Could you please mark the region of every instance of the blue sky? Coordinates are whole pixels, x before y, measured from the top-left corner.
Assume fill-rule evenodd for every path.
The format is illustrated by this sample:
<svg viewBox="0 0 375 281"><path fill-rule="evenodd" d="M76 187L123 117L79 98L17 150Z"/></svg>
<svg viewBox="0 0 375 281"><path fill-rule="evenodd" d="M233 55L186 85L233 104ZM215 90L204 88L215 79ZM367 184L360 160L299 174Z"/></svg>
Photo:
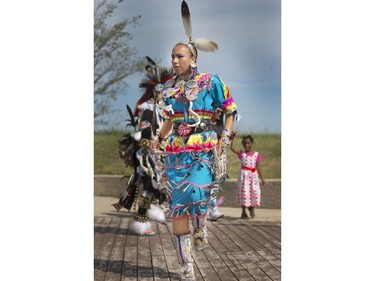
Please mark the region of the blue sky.
<svg viewBox="0 0 375 281"><path fill-rule="evenodd" d="M213 53L199 52L197 64L199 71L219 74L231 90L239 109L241 120L235 124L234 129L244 132L281 132L281 0L234 0L230 2L222 0L208 1L189 0L188 3L192 19L193 31L193 38L206 37L215 41L219 46L219 50ZM171 49L177 41L187 41L183 27L180 10L181 1L161 0L148 1L143 0L121 2L114 19L127 18L137 15L142 15L138 25L133 29L129 29L133 37L131 46L136 47L140 57L149 56L160 61L159 66L171 66L170 57ZM133 75L126 80L129 86L114 104L114 108L119 111L112 115L112 120L123 120L128 118L124 105L128 104L133 107L140 94L138 86L141 75ZM120 128L125 128L125 123L121 122Z"/></svg>

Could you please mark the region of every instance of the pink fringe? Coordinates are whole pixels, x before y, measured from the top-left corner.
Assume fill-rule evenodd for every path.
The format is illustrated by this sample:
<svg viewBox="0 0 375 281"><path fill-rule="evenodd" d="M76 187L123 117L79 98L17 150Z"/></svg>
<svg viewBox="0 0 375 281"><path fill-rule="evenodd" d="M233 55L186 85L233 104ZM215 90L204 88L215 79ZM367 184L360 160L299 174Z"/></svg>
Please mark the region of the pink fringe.
<svg viewBox="0 0 375 281"><path fill-rule="evenodd" d="M217 206L223 203L224 202L224 198L222 195L217 201Z"/></svg>
<svg viewBox="0 0 375 281"><path fill-rule="evenodd" d="M196 214L198 213L187 215L186 213L182 215L178 215L174 214L175 215L170 215L167 217L174 219L180 219L187 216L188 217L194 216L192 217L206 216L208 215L208 211L207 211L201 214Z"/></svg>

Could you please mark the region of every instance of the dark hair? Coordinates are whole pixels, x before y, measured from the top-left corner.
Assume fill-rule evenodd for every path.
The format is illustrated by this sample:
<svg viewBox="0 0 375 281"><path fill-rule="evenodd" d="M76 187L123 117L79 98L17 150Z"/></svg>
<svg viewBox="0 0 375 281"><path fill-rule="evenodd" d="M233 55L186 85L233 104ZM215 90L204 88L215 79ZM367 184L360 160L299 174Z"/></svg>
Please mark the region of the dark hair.
<svg viewBox="0 0 375 281"><path fill-rule="evenodd" d="M251 143L255 143L254 139L251 135L247 135L243 137L242 140L242 144L244 144L245 140L248 139L249 139Z"/></svg>

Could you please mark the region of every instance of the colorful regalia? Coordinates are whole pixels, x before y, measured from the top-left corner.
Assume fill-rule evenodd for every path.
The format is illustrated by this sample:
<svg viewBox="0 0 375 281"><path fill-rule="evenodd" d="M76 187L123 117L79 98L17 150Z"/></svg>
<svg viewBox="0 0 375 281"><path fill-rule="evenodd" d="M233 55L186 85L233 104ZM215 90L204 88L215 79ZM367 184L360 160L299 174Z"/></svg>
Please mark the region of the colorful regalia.
<svg viewBox="0 0 375 281"><path fill-rule="evenodd" d="M170 214L175 217L186 215L195 216L206 215L210 199L209 192L214 182L214 169L213 165L215 149L218 143L218 137L211 125L210 121L216 107L221 107L227 116L236 112L237 108L229 89L219 76L205 73L199 73L188 81L181 81L176 83L176 78L165 82L165 88L161 93L165 106L170 106L170 110L164 110L164 117L173 123L173 131L167 138L165 145L166 156L165 160L166 172L170 197ZM196 127L188 127L192 124L196 124Z"/></svg>

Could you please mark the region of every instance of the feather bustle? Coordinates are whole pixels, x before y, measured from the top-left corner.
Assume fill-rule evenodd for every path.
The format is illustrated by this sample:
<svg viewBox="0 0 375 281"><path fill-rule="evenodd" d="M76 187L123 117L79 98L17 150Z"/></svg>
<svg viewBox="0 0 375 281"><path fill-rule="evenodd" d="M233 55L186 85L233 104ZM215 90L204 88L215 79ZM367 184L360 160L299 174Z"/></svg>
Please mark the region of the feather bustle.
<svg viewBox="0 0 375 281"><path fill-rule="evenodd" d="M160 74L160 70L158 66L150 57L146 56L147 61L151 64L153 68L154 74L156 76L157 82L161 83L160 78L161 80Z"/></svg>
<svg viewBox="0 0 375 281"><path fill-rule="evenodd" d="M126 106L130 119L127 120L131 122L127 125L132 126L135 128L136 126L136 122L132 111L129 105L126 105Z"/></svg>
<svg viewBox="0 0 375 281"><path fill-rule="evenodd" d="M159 83L165 83L165 82L173 77L174 73L172 68L158 67L154 60L153 61L150 57L146 56L147 61L152 65L154 71L150 72L146 72L142 78L139 84L139 88L144 88L145 90L141 97L136 103L134 112L134 116L138 117L139 113L138 105L141 104L146 101L153 97L153 88Z"/></svg>
<svg viewBox="0 0 375 281"><path fill-rule="evenodd" d="M157 63L156 65L155 61L153 61L150 57L146 56L147 61L154 67L158 68Z"/></svg>

